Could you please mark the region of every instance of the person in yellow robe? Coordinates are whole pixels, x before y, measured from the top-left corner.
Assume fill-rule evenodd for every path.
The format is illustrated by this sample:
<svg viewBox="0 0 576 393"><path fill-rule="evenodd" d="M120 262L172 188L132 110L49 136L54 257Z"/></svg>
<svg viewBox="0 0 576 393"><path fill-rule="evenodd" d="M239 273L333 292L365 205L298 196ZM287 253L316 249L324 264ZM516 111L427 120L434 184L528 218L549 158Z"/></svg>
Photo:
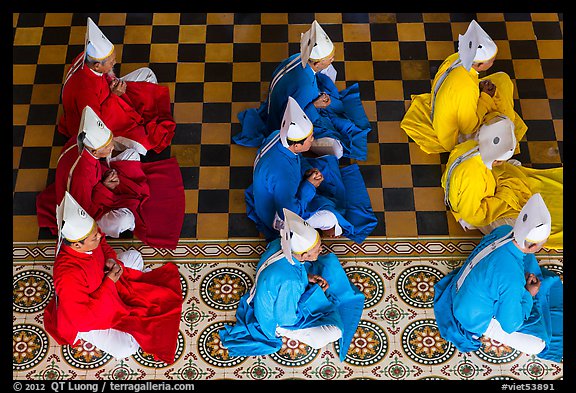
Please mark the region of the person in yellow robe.
<svg viewBox="0 0 576 393"><path fill-rule="evenodd" d="M546 247L552 249L563 249L563 167L544 169L525 168L516 160L511 159L517 142L514 131L514 123L504 115L499 115L480 127L477 137L456 145L450 154L441 182L445 192L445 201L457 221L466 229L478 229L485 234L500 225L513 223L524 205L533 194L540 193L549 209L552 217L552 230Z"/></svg>
<svg viewBox="0 0 576 393"><path fill-rule="evenodd" d="M431 154L451 151L456 144L471 138L481 124L495 115L502 114L514 121L517 142L521 140L527 130L527 126L521 118L514 110L513 94L514 86L509 76L502 71L480 78L479 73L488 70L493 65L498 49L495 43L476 21L472 20L465 34L459 36L458 52L451 55L442 63L433 80L431 92L411 96L412 102L399 126L414 140L424 152ZM519 153L519 144L516 144L516 153Z"/></svg>

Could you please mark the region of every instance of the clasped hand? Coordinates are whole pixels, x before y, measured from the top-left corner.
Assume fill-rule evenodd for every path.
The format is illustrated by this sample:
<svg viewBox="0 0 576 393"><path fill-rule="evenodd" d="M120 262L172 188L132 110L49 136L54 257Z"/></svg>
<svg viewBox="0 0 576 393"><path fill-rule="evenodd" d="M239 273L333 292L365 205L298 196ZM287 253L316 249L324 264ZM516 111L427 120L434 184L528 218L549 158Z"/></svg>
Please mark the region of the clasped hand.
<svg viewBox="0 0 576 393"><path fill-rule="evenodd" d="M312 184L317 188L322 182L325 179L319 169L315 168L310 168L312 169L309 169L305 172L304 177Z"/></svg>
<svg viewBox="0 0 576 393"><path fill-rule="evenodd" d="M329 95L323 92L313 101L314 107L315 107L319 109L325 108L330 105L331 101L331 99Z"/></svg>
<svg viewBox="0 0 576 393"><path fill-rule="evenodd" d="M532 273L526 273L525 278L526 278L526 282L525 289L529 291L532 296L535 296L538 292L540 288L541 284L541 281Z"/></svg>
<svg viewBox="0 0 576 393"><path fill-rule="evenodd" d="M110 169L112 170L107 171L105 175L104 180L101 182L105 185L104 186L111 190L113 190L119 185L120 181L116 170L114 169Z"/></svg>
<svg viewBox="0 0 576 393"><path fill-rule="evenodd" d="M126 88L127 86L126 82L120 79L116 78L110 82L110 91L118 96L120 96L126 92Z"/></svg>
<svg viewBox="0 0 576 393"><path fill-rule="evenodd" d="M106 259L104 271L106 273L106 277L110 278L115 284L123 273L123 269L121 265L116 261L113 259Z"/></svg>
<svg viewBox="0 0 576 393"><path fill-rule="evenodd" d="M308 280L310 283L314 283L318 284L325 292L329 287L329 285L327 281L321 276L320 275L308 274Z"/></svg>
<svg viewBox="0 0 576 393"><path fill-rule="evenodd" d="M494 85L491 81L487 79L488 80L483 80L479 82L479 84L480 92L484 92L492 97L494 97L494 95L496 91L496 85Z"/></svg>

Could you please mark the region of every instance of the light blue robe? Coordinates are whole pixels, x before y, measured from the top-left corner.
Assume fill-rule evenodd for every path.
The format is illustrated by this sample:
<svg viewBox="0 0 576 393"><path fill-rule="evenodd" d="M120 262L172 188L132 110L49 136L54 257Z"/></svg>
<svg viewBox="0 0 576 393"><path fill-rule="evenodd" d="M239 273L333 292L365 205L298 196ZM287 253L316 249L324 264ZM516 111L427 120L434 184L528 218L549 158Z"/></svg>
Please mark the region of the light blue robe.
<svg viewBox="0 0 576 393"><path fill-rule="evenodd" d="M464 268L476 254L495 240L504 236L513 229L510 225L502 225L483 237L461 268L453 270L435 285L434 311L441 336L452 343L462 352L474 351L480 348L481 342L472 336L480 337L486 330L493 316L507 333L520 332L538 337L546 343L545 349L536 356L558 362L563 358L563 286L559 276L539 266L535 254L525 254L511 242L504 245L484 257L470 272L457 293L456 284ZM525 273L534 273L541 281L541 287L536 296L532 297L525 287Z"/></svg>
<svg viewBox="0 0 576 393"><path fill-rule="evenodd" d="M339 360L344 361L362 314L365 296L351 283L336 256L331 253L319 256L317 261L302 263L295 259L293 265L284 257L262 270L256 283L256 291L251 303L247 305L248 292L241 298L236 314L236 324L226 325L219 332L222 345L227 348L230 356L252 356L276 353L282 346L282 337L277 337L275 333L277 326L292 330L328 325L334 325L342 330L342 336L339 340ZM281 251L280 238L268 244L255 271L272 255ZM308 282L308 273L320 275L328 281L329 288L324 292L319 285Z"/></svg>
<svg viewBox="0 0 576 393"><path fill-rule="evenodd" d="M373 212L370 199L358 165L354 164L340 169L335 156L325 156L317 158L308 158L293 153L278 140L259 160L254 170L253 184L246 189L245 196L248 217L254 221L258 229L270 241L280 235L273 227L275 212L283 220L283 208L287 208L305 220L319 210L328 210L335 214L343 231L343 235L360 244L373 230L377 224L377 219ZM322 173L325 179L317 189L304 178L305 171L316 166ZM280 133L278 129L265 140L264 147Z"/></svg>
<svg viewBox="0 0 576 393"><path fill-rule="evenodd" d="M289 96L293 97L313 123L315 138L330 137L340 141L344 151L343 156L360 160L366 160L367 154L367 135L372 129L361 102L358 82L339 92L333 81L326 75L319 72L315 74L308 63L304 69L300 61L300 54L297 53L282 61L272 75L272 82L286 65L291 65L290 70L281 77L273 88L272 93L258 109L252 108L239 113L238 118L242 127L242 131L232 137L233 141L242 146L259 147L268 135L280 127ZM323 91L331 96L331 103L327 108L319 109L314 107L313 102Z"/></svg>

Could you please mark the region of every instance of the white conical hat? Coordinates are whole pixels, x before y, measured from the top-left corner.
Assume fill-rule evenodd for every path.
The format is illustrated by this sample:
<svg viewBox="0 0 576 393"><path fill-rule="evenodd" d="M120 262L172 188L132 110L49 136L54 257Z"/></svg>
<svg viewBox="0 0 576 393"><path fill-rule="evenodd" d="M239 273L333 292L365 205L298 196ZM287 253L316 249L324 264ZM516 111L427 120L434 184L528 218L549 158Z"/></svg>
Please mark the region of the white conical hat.
<svg viewBox="0 0 576 393"><path fill-rule="evenodd" d="M474 62L484 62L489 60L495 56L497 52L497 46L487 33L485 32L475 20L472 20L469 25L465 35L459 35L458 50L459 56L464 67L469 70Z"/></svg>
<svg viewBox="0 0 576 393"><path fill-rule="evenodd" d="M96 24L92 20L89 16L87 22L87 27L85 39L85 54L96 60L101 60L105 59L111 55L114 49L114 46L102 32Z"/></svg>
<svg viewBox="0 0 576 393"><path fill-rule="evenodd" d="M525 242L534 243L539 243L544 241L549 237L551 230L551 215L541 195L537 192L529 199L520 212L518 217L515 222L514 229L514 237L517 243L522 247L526 246Z"/></svg>
<svg viewBox="0 0 576 393"><path fill-rule="evenodd" d="M94 149L98 149L107 145L113 139L113 134L98 116L90 106L86 106L83 110L77 138L79 150L81 150L84 145Z"/></svg>
<svg viewBox="0 0 576 393"><path fill-rule="evenodd" d="M287 140L296 141L302 140L308 137L313 131L313 124L301 108L296 100L289 95L280 130L280 136L282 144L286 147L288 147Z"/></svg>
<svg viewBox="0 0 576 393"><path fill-rule="evenodd" d="M492 170L492 165L495 160L507 160L513 156L517 141L514 132L514 124L509 118L503 115L498 115L481 126L478 131L478 142L481 159L488 168Z"/></svg>
<svg viewBox="0 0 576 393"><path fill-rule="evenodd" d="M292 253L301 254L308 251L317 245L320 240L320 236L317 230L311 226L299 216L286 208L283 208L284 220L284 227L280 230L281 234L281 243L283 252L286 258L290 261L292 261Z"/></svg>
<svg viewBox="0 0 576 393"><path fill-rule="evenodd" d="M302 66L305 67L309 59L317 61L329 56L334 52L334 45L333 43L317 21L314 20L309 30L301 34L300 48L301 56Z"/></svg>
<svg viewBox="0 0 576 393"><path fill-rule="evenodd" d="M56 218L58 229L58 246L56 254L58 253L62 239L64 238L71 242L75 242L83 240L91 233L96 225L96 221L85 211L71 195L68 191L65 191L65 195L60 204L56 208Z"/></svg>

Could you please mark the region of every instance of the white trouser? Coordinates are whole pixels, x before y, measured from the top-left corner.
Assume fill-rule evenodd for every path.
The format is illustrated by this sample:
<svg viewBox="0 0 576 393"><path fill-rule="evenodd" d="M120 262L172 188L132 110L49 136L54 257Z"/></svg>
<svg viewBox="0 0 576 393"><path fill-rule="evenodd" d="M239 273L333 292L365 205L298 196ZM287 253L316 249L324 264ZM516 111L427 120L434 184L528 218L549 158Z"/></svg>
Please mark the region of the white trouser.
<svg viewBox="0 0 576 393"><path fill-rule="evenodd" d="M129 148L125 149L115 156L109 159L108 162L123 161L140 161L140 155L135 149Z"/></svg>
<svg viewBox="0 0 576 393"><path fill-rule="evenodd" d="M339 140L329 137L322 137L324 138L315 139L312 143L310 150L311 151L319 156L328 155L333 155L340 159L343 155L343 148L341 143Z"/></svg>
<svg viewBox="0 0 576 393"><path fill-rule="evenodd" d="M517 350L530 355L540 353L545 347L545 342L539 338L535 336L519 332L508 333L503 330L499 322L493 317L484 335L489 338L497 341Z"/></svg>
<svg viewBox="0 0 576 393"><path fill-rule="evenodd" d="M118 79L125 81L138 82L148 82L152 83L157 84L157 79L155 74L150 68L146 67L142 67ZM127 148L132 148L136 150L139 154L146 155L147 151L145 147L140 143L134 140L121 136L115 136L114 141L115 149L121 151Z"/></svg>
<svg viewBox="0 0 576 393"><path fill-rule="evenodd" d="M278 336L282 336L299 341L306 344L315 349L320 349L332 342L336 341L342 337L342 331L337 327L333 325L322 326L293 330L289 330L278 326L276 329L276 333Z"/></svg>
<svg viewBox="0 0 576 393"><path fill-rule="evenodd" d="M137 82L143 82L143 81L157 84L157 78L154 72L150 68L146 67L142 67L118 79L126 81Z"/></svg>
<svg viewBox="0 0 576 393"><path fill-rule="evenodd" d="M111 328L100 330L93 330L86 332L78 332L76 340L81 339L93 345L99 349L111 355L117 359L123 359L136 353L140 346L131 334ZM144 264L142 256L137 250L130 250L118 254L118 258L123 262L125 266L136 270L145 271L149 271L149 269L143 270Z"/></svg>
<svg viewBox="0 0 576 393"><path fill-rule="evenodd" d="M331 212L327 210L319 210L306 221L308 224L317 229L326 230L335 227L335 236L340 236L343 231L339 224L337 219L335 215Z"/></svg>
<svg viewBox="0 0 576 393"><path fill-rule="evenodd" d="M118 208L110 211L104 214L97 222L99 227L106 235L114 238L118 238L122 232L128 230L133 231L135 227L135 218L132 212L127 208Z"/></svg>
<svg viewBox="0 0 576 393"><path fill-rule="evenodd" d="M327 75L335 84L337 76L337 71L331 63L329 66L321 71L320 70L321 73Z"/></svg>
<svg viewBox="0 0 576 393"><path fill-rule="evenodd" d="M140 252L136 250L128 250L117 254L117 258L122 261L125 266L135 270L143 271L145 272L150 270L148 269L144 269L144 263L143 258Z"/></svg>

